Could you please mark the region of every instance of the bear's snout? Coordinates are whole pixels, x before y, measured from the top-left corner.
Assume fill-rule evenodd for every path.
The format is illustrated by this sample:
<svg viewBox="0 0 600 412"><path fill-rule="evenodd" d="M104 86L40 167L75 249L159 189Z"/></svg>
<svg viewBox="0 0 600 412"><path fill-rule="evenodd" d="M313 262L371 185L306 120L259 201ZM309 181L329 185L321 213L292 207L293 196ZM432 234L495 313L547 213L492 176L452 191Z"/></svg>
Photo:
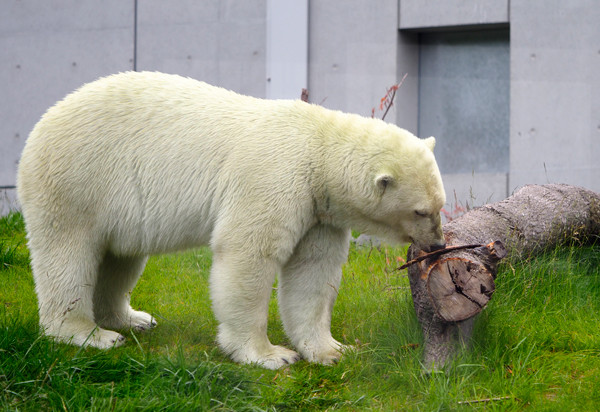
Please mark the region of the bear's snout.
<svg viewBox="0 0 600 412"><path fill-rule="evenodd" d="M446 243L444 242L442 243L436 243L428 245L423 246L424 251L428 252L433 252L437 250L445 249L446 245Z"/></svg>

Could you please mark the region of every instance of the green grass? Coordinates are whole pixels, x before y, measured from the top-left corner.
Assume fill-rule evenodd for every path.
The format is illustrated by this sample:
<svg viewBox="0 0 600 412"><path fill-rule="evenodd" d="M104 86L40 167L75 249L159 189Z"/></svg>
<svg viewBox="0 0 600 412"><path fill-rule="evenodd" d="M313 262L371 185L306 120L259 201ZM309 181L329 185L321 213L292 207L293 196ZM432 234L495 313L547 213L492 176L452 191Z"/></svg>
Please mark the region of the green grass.
<svg viewBox="0 0 600 412"><path fill-rule="evenodd" d="M351 249L333 315L333 336L358 348L331 368L301 362L276 372L232 363L214 345L216 322L210 308L207 283L211 256L208 248L151 258L132 298L133 306L156 315L159 325L153 332L128 335L126 346L108 351L83 349L55 343L39 334L33 281L29 270L22 218L16 213L0 220L0 410L213 410L525 410L578 411L597 410L600 404L600 246L562 248L526 261L504 263L497 277L497 292L477 321L471 350L462 354L443 373L425 374L421 370L422 338L414 313L406 273L395 271L399 256L405 257L405 249ZM273 299L270 310L270 338L274 343L288 345Z"/></svg>

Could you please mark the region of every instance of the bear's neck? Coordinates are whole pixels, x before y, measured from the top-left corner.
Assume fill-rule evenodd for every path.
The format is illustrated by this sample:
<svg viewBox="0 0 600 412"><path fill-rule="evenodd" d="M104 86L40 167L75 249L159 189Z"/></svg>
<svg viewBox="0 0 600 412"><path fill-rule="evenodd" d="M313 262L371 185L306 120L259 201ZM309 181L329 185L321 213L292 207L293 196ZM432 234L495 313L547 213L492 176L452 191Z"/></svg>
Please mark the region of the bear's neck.
<svg viewBox="0 0 600 412"><path fill-rule="evenodd" d="M313 194L313 204L317 221L321 223L341 227L347 227L348 223L346 217L348 213L349 198L359 196L369 184L369 177L372 173L368 170L372 154L368 150L374 146L369 142L373 137L371 132L372 124L372 119L367 119L360 116L327 109L320 106L307 105L309 123L305 125L312 129L309 133L311 137L309 142L311 155L311 187Z"/></svg>

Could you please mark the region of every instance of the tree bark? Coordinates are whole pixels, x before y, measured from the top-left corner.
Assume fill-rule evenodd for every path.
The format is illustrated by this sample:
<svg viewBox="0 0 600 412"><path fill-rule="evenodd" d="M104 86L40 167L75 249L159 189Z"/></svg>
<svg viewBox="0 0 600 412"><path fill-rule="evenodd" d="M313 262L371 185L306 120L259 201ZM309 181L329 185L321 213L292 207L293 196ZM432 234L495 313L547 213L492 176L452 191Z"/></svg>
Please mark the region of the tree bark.
<svg viewBox="0 0 600 412"><path fill-rule="evenodd" d="M507 199L475 209L457 219L445 224L443 228L448 248L461 245L482 245L478 247L455 250L442 254L438 253L426 258L426 253L413 244L408 251L408 260L421 257L423 260L408 267L408 271L414 306L425 337L424 358L424 367L428 370L441 368L459 347L468 345L475 317L486 305L493 293L498 261L507 255L514 259L519 259L571 242L583 243L600 235L600 194L581 188L567 185L530 185L524 187Z"/></svg>

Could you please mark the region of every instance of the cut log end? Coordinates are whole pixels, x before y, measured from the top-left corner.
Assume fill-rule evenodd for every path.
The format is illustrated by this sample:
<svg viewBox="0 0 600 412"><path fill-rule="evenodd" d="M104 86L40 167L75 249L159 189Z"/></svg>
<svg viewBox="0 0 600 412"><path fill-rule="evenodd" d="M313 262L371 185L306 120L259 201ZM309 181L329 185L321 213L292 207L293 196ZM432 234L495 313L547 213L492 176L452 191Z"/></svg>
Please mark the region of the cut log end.
<svg viewBox="0 0 600 412"><path fill-rule="evenodd" d="M427 279L427 287L432 304L440 318L448 322L458 322L469 318L480 312L486 305L490 299L495 289L493 276L484 266L462 258L448 258L437 261L428 268Z"/></svg>
<svg viewBox="0 0 600 412"><path fill-rule="evenodd" d="M425 253L419 252L419 256L407 263L404 267L420 264L408 272L413 274L420 273L420 280L426 282L427 295L437 315L446 322L458 322L474 316L486 306L495 290L494 277L496 263L506 256L507 252L501 241L495 241L485 245L473 245L455 246L431 253ZM463 252L467 250L473 250L465 256L455 256L456 252ZM441 256L451 254L451 257L442 258Z"/></svg>

